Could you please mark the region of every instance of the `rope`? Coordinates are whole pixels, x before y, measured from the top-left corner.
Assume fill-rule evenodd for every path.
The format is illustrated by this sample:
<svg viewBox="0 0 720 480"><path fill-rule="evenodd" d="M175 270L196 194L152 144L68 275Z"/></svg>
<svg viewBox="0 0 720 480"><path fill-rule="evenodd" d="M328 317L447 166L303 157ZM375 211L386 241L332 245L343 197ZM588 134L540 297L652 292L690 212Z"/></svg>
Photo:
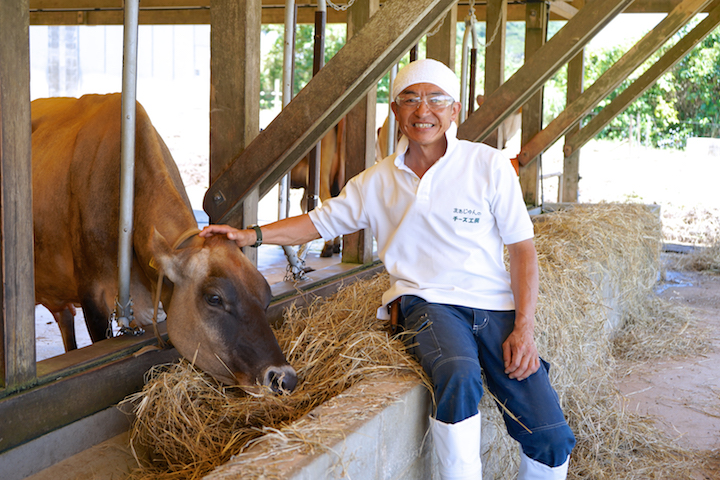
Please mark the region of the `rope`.
<svg viewBox="0 0 720 480"><path fill-rule="evenodd" d="M443 17L439 24L437 26L433 31L426 34L426 37L431 37L438 33L439 31L442 27L444 23L445 17Z"/></svg>
<svg viewBox="0 0 720 480"><path fill-rule="evenodd" d="M505 15L505 9L501 9L501 15L498 22L496 23L494 31L489 41L483 44L479 44L480 48L486 48L492 45L496 38L499 31L499 28L502 23ZM469 8L468 13L466 19L472 22L472 25L474 25L476 21L474 3L475 5L475 0L470 0ZM487 38L487 30L486 32L486 40ZM486 23L487 26L487 20Z"/></svg>

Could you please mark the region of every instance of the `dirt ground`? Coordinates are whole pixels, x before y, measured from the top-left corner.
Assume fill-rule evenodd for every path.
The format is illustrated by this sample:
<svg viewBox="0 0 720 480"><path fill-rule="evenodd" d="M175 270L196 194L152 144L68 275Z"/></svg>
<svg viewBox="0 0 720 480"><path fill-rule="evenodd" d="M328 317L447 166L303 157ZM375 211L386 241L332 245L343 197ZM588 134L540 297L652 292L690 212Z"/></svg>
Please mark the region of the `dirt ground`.
<svg viewBox="0 0 720 480"><path fill-rule="evenodd" d="M684 271L672 273L672 280L662 285L665 289L659 295L669 301L690 307L701 325L708 328L712 341L712 350L705 355L678 359L669 359L638 364L629 367L627 375L618 380L618 386L625 398L627 410L653 417L658 428L684 448L700 451L706 450L719 451L720 447L720 370L717 366L720 362L720 276Z"/></svg>

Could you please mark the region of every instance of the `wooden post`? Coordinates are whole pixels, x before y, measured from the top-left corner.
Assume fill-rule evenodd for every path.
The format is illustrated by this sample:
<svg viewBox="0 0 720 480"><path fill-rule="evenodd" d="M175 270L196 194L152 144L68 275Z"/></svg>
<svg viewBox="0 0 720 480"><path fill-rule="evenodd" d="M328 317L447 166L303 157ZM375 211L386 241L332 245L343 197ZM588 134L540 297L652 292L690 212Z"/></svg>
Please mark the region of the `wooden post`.
<svg viewBox="0 0 720 480"><path fill-rule="evenodd" d="M31 184L31 131L29 77L29 0L0 1L0 30L2 34L0 45L0 275L0 388L14 389L33 383L36 375L34 305L33 234Z"/></svg>
<svg viewBox="0 0 720 480"><path fill-rule="evenodd" d="M370 166L375 162L375 146L376 87L371 87L367 93L347 114L346 127L346 165L345 169L346 181ZM371 232L364 230L343 237L342 261L349 263L368 263L372 261L373 254L372 249L373 245ZM369 19L379 8L379 0L357 0L348 10L348 19L347 36L348 40L366 24Z"/></svg>
<svg viewBox="0 0 720 480"><path fill-rule="evenodd" d="M532 57L545 43L547 37L548 7L545 1L539 2L530 2L526 4L526 20L525 59ZM541 86L522 108L522 145L526 143L542 130L543 96L543 90ZM540 162L536 162L520 168L520 180L526 205L536 207L539 203L539 170Z"/></svg>
<svg viewBox="0 0 720 480"><path fill-rule="evenodd" d="M260 59L261 21L261 0L247 0L240 2L233 0L211 0L211 83L210 106L210 184L214 183L220 175L234 159L238 152L243 150L259 133ZM257 203L259 199L259 191L256 187L245 200L242 207L242 225L250 225L257 223ZM257 249L245 248L243 253L257 266Z"/></svg>
<svg viewBox="0 0 720 480"><path fill-rule="evenodd" d="M560 194L560 202L578 202L579 172L579 165L580 151L576 150L565 156L561 183L562 187ZM568 64L567 81L567 104L570 104L578 98L583 92L584 64L584 49L574 58ZM566 140L580 130L580 125L578 124L568 132L566 136Z"/></svg>
<svg viewBox="0 0 720 480"><path fill-rule="evenodd" d="M456 42L457 6L456 4L445 17L441 21L443 22L439 29L434 35L427 37L426 50L426 57L437 60L448 66L451 70L455 71L456 59ZM436 25L431 31L439 27Z"/></svg>

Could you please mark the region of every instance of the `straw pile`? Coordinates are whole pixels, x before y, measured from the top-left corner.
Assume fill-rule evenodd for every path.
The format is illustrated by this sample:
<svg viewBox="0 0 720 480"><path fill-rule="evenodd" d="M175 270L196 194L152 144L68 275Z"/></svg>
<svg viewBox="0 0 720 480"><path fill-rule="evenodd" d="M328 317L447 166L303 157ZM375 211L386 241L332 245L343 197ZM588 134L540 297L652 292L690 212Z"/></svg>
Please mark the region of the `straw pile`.
<svg viewBox="0 0 720 480"><path fill-rule="evenodd" d="M698 247L686 255L683 255L676 260L675 265L678 268L695 271L708 274L716 275L720 275L720 236L712 244L706 247Z"/></svg>
<svg viewBox="0 0 720 480"><path fill-rule="evenodd" d="M553 365L550 374L570 424L578 440L570 470L570 479L690 478L690 472L701 466L703 458L676 447L653 426L651 420L623 410L624 402L614 385L617 358L662 356L702 351L708 344L691 335L696 327L685 313L659 301L651 292L658 276L661 239L659 218L642 205L602 204L543 215L536 225L536 243L540 267L540 296L537 314L536 337L541 355ZM148 450L151 460L134 478L196 478L242 451L248 441L274 437L273 448L295 451L320 448L322 437L333 438L337 433L307 431L303 422L290 424L320 403L358 381L390 371L422 373L406 355L400 342L388 338L383 324L374 318L382 291L387 287L387 276L379 276L369 281L351 285L326 302L316 302L306 312L290 311L277 337L299 377L299 389L289 396L252 398L235 389L221 388L186 363L155 371L144 390L127 401L136 406L137 420L133 428L131 443L141 461L144 457L139 450ZM497 479L507 479L516 473L517 446L507 435L497 408L487 394L481 403L484 443L490 449L483 454L485 465L501 466ZM606 305L608 298L613 298L625 324L618 334L607 326L612 313ZM259 478L248 469L246 478Z"/></svg>
<svg viewBox="0 0 720 480"><path fill-rule="evenodd" d="M661 224L656 214L641 204L601 204L591 206L577 206L569 210L545 215L536 224L536 242L540 266L540 295L537 317L537 342L542 356L553 364L551 376L570 424L578 441L570 468L570 478L607 479L689 478L702 459L677 447L654 427L650 419L624 410L624 402L614 385L617 359L641 360L683 354L689 355L706 351L710 344L693 335L697 328L687 312L653 295L653 286L658 278L661 246ZM614 333L606 327L612 313L621 314L623 328ZM605 306L608 298L615 298L615 313Z"/></svg>

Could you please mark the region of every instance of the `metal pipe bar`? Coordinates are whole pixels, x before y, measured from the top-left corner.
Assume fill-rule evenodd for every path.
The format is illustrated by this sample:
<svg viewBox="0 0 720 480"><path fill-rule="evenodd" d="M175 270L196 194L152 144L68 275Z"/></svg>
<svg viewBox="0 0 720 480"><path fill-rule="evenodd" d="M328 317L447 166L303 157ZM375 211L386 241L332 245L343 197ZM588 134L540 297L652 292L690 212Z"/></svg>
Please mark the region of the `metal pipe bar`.
<svg viewBox="0 0 720 480"><path fill-rule="evenodd" d="M318 142L310 153L308 165L308 182L306 195L306 208L308 212L314 209L319 204L319 197L321 162L321 142ZM326 5L324 0L318 0L318 8L315 14L315 26L313 68L313 77L317 74L324 65L325 45L326 11Z"/></svg>
<svg viewBox="0 0 720 480"><path fill-rule="evenodd" d="M130 293L130 272L132 260L133 211L134 205L134 178L135 130L136 108L137 67L139 0L126 0L125 5L122 97L121 146L120 212L119 229L118 274L118 289L117 316L118 324L124 327L128 327L132 316Z"/></svg>
<svg viewBox="0 0 720 480"><path fill-rule="evenodd" d="M387 154L390 155L395 152L395 147L397 142L396 135L397 128L396 123L396 118L392 109L391 105L394 100L395 99L389 98L388 105L388 123L387 148ZM388 93L390 97L398 70L398 65L396 64L391 67L390 73Z"/></svg>

